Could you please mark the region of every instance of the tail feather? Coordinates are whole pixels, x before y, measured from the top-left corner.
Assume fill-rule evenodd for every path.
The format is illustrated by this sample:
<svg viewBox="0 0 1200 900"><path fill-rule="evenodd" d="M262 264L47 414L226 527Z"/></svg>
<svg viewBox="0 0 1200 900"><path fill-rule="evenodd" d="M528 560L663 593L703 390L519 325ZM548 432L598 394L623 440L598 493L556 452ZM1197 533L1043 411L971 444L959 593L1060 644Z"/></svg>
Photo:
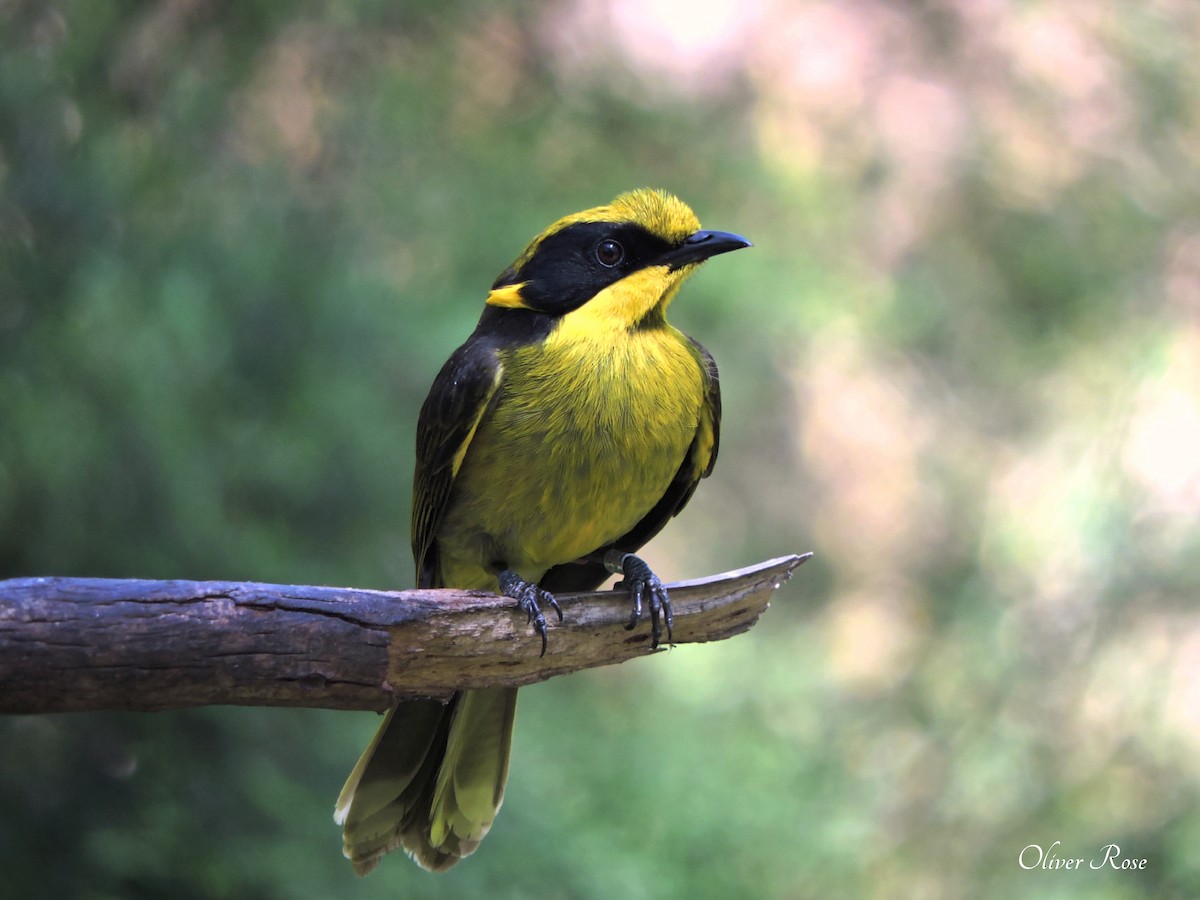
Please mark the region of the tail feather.
<svg viewBox="0 0 1200 900"><path fill-rule="evenodd" d="M443 872L474 851L490 827L501 802L506 781L516 689L491 689L458 693L447 704L431 700L407 701L391 709L347 780L336 805L334 820L343 827L344 853L360 876L370 872L385 854L401 846L422 868Z"/></svg>
<svg viewBox="0 0 1200 900"><path fill-rule="evenodd" d="M435 788L430 818L432 843L441 846L457 846L462 857L472 852L487 833L502 802L507 775L516 697L516 689L490 689L465 692L455 719Z"/></svg>
<svg viewBox="0 0 1200 900"><path fill-rule="evenodd" d="M412 780L427 757L441 723L449 708L447 704L430 699L401 703L389 710L372 740L362 753L339 795L335 810L335 822L344 826L353 806L356 819L365 819L393 803Z"/></svg>

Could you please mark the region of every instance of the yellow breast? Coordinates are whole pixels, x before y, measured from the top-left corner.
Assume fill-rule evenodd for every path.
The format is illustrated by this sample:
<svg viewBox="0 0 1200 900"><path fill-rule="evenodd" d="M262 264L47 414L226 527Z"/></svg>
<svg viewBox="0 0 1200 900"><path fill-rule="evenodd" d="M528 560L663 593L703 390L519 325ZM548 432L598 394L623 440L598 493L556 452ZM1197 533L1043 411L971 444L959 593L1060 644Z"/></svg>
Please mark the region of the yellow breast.
<svg viewBox="0 0 1200 900"><path fill-rule="evenodd" d="M528 580L537 580L549 568L584 556L627 533L664 495L695 436L705 398L701 364L686 337L667 324L629 331L617 320L584 307L566 316L545 342L504 352L502 391L489 417L481 423L459 470L438 542L448 583L487 586L494 580L486 569L499 560Z"/></svg>

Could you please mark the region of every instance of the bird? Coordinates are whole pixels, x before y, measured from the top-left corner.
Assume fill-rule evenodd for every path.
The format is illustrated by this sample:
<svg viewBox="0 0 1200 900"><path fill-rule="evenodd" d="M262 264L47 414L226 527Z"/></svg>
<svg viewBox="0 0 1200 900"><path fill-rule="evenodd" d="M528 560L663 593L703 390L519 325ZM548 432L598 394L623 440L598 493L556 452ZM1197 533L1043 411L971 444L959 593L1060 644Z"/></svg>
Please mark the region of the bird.
<svg viewBox="0 0 1200 900"><path fill-rule="evenodd" d="M652 647L672 640L673 614L667 589L636 552L680 511L715 464L719 443L721 404L717 366L705 347L669 324L665 312L684 282L706 259L752 245L739 234L703 229L691 208L669 192L644 188L622 193L606 204L562 217L535 237L491 285L478 325L437 374L418 418L411 526L417 586L489 590L514 600L547 649L547 611L563 618L555 593L594 590L615 573L631 599L629 630L649 615ZM517 688L500 687L459 691L449 700L407 699L392 707L345 783L334 809L346 856L360 876L372 870L386 853L401 847L424 869L443 872L474 851L492 826L506 787Z"/></svg>

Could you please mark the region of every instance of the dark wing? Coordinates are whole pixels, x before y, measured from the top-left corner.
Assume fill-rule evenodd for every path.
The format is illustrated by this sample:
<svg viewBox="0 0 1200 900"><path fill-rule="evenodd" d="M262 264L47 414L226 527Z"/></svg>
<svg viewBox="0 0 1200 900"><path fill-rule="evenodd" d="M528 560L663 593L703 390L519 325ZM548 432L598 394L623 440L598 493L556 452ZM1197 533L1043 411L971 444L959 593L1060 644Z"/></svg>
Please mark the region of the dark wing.
<svg viewBox="0 0 1200 900"><path fill-rule="evenodd" d="M453 483L479 424L495 401L504 370L492 342L474 336L454 352L439 373L422 407L418 423L412 511L412 543L418 587L442 587L435 538L447 508Z"/></svg>
<svg viewBox="0 0 1200 900"><path fill-rule="evenodd" d="M701 479L708 476L715 465L719 444L721 409L719 378L715 360L704 347L689 337L703 371L705 399L697 429L687 453L667 490L655 506L629 532L606 547L597 549L593 556L599 558L609 549L617 549L632 554L655 536L687 504ZM599 560L584 563L570 563L557 566L548 571L539 583L545 590L563 592L594 590L610 576Z"/></svg>

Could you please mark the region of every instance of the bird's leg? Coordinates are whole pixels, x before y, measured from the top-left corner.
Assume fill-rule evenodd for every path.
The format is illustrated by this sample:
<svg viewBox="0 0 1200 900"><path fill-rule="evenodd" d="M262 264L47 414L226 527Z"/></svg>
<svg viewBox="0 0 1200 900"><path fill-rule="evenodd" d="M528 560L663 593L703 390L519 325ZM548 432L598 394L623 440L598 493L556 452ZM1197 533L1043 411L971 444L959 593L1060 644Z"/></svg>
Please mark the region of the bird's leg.
<svg viewBox="0 0 1200 900"><path fill-rule="evenodd" d="M560 622L563 620L563 613L555 597L549 592L532 583L524 581L513 570L506 568L498 573L498 583L502 594L517 601L519 608L526 613L528 622L532 624L541 637L541 656L544 656L547 648L547 631L546 620L538 603L547 603L554 609Z"/></svg>
<svg viewBox="0 0 1200 900"><path fill-rule="evenodd" d="M668 645L673 643L673 613L667 591L660 580L642 559L631 553L625 553L619 550L609 550L604 556L603 562L609 572L622 575L624 579L614 587L628 589L632 600L632 613L625 630L632 630L641 619L643 598L647 598L650 611L652 638L652 649L658 647L665 622Z"/></svg>

